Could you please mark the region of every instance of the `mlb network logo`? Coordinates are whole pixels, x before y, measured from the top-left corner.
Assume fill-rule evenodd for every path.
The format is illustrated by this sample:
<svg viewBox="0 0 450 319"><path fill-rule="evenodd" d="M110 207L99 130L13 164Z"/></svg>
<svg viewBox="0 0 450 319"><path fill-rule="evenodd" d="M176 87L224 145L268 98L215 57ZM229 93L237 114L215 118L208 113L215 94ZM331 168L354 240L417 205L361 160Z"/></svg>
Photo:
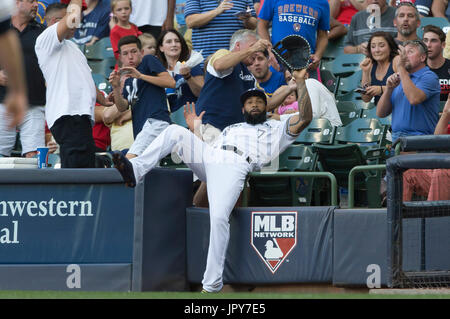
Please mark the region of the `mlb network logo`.
<svg viewBox="0 0 450 319"><path fill-rule="evenodd" d="M251 229L251 244L266 265L273 274L277 271L286 258L297 244L297 212L252 212Z"/></svg>

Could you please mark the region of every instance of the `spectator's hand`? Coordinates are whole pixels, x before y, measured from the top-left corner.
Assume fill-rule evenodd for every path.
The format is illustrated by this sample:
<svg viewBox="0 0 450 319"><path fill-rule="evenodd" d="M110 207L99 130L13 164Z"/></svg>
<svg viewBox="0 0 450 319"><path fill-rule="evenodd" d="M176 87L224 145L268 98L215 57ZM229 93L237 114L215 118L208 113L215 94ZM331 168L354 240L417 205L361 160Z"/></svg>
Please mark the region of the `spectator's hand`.
<svg viewBox="0 0 450 319"><path fill-rule="evenodd" d="M114 88L112 89L120 88L120 80L121 78L119 72L115 70L113 70L110 75L108 80L112 86Z"/></svg>
<svg viewBox="0 0 450 319"><path fill-rule="evenodd" d="M368 95L372 97L377 95L381 95L381 87L377 85L375 86L370 86L365 89L366 91L365 95Z"/></svg>
<svg viewBox="0 0 450 319"><path fill-rule="evenodd" d="M403 46L399 45L398 54L399 52L399 59L397 61L397 69L401 68L405 68L405 66L407 61L407 57L405 48Z"/></svg>
<svg viewBox="0 0 450 319"><path fill-rule="evenodd" d="M9 129L15 127L21 123L24 117L26 111L28 107L28 100L26 92L13 92L9 91L4 100L3 104L5 105L6 111L10 117Z"/></svg>
<svg viewBox="0 0 450 319"><path fill-rule="evenodd" d="M265 39L260 39L252 45L249 49L252 53L261 52L265 50L269 50L267 51L271 52L272 45L271 42Z"/></svg>
<svg viewBox="0 0 450 319"><path fill-rule="evenodd" d="M321 59L322 58L316 55L317 54L312 54L310 57L311 62L308 68L310 70L316 70L319 66Z"/></svg>
<svg viewBox="0 0 450 319"><path fill-rule="evenodd" d="M196 132L199 127L202 124L202 120L204 113L205 115L205 111L202 111L197 117L195 107L195 103L193 103L187 102L187 103L184 107L184 116L187 124L189 128L192 132Z"/></svg>
<svg viewBox="0 0 450 319"><path fill-rule="evenodd" d="M184 77L190 76L189 75L191 71L191 68L187 67L183 62L182 65L179 70L179 74L183 76Z"/></svg>
<svg viewBox="0 0 450 319"><path fill-rule="evenodd" d="M361 53L367 56L368 54L367 48L368 42L364 42L360 44L357 47L357 53Z"/></svg>
<svg viewBox="0 0 450 319"><path fill-rule="evenodd" d="M46 146L47 147L49 148L49 153L53 153L58 149L58 145L53 139L49 141Z"/></svg>
<svg viewBox="0 0 450 319"><path fill-rule="evenodd" d="M228 10L232 8L233 7L233 3L232 0L223 0L218 6L215 10L217 10L218 15L222 14L223 12Z"/></svg>
<svg viewBox="0 0 450 319"><path fill-rule="evenodd" d="M94 45L99 39L97 37L93 37L88 43L86 43L87 48L88 47Z"/></svg>
<svg viewBox="0 0 450 319"><path fill-rule="evenodd" d="M107 96L106 98L103 94L99 94L98 96L97 103L99 103L99 104L104 106L109 107L115 104L109 100Z"/></svg>
<svg viewBox="0 0 450 319"><path fill-rule="evenodd" d="M110 102L115 103L115 101L113 92L111 92L107 95L106 100Z"/></svg>
<svg viewBox="0 0 450 319"><path fill-rule="evenodd" d="M132 67L122 67L120 70L121 74L123 72L127 72L129 76L135 78L139 79L143 76L142 75L136 68Z"/></svg>
<svg viewBox="0 0 450 319"><path fill-rule="evenodd" d="M2 69L0 72L0 86L7 86L8 82L8 78L6 74Z"/></svg>
<svg viewBox="0 0 450 319"><path fill-rule="evenodd" d="M387 87L392 89L396 87L400 84L400 77L398 73L395 73L388 77L386 84Z"/></svg>
<svg viewBox="0 0 450 319"><path fill-rule="evenodd" d="M370 72L371 69L373 64L371 59L367 57L366 57L359 65L362 71L365 72Z"/></svg>

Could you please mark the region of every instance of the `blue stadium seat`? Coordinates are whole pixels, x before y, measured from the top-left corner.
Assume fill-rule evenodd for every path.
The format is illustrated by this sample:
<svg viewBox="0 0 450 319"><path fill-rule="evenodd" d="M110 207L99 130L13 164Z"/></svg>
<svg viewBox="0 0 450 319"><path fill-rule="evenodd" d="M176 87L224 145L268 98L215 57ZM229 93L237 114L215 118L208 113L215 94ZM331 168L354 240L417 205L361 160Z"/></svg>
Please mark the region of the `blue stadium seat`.
<svg viewBox="0 0 450 319"><path fill-rule="evenodd" d="M444 33L447 33L450 29L450 25L449 21L445 18L441 17L422 17L420 26L417 30L417 34L420 39L422 39L423 35L423 28L427 25L433 25L437 26L442 29Z"/></svg>

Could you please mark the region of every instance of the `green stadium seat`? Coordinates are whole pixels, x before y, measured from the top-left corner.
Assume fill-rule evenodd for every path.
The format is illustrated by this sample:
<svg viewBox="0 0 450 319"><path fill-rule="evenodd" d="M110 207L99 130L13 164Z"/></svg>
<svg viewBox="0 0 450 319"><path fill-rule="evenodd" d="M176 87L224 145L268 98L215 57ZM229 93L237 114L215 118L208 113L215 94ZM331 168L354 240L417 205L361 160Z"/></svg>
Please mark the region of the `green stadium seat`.
<svg viewBox="0 0 450 319"><path fill-rule="evenodd" d="M346 77L351 75L356 72L361 70L359 66L360 62L366 57L362 54L342 54L332 61L330 70L335 76L340 77Z"/></svg>
<svg viewBox="0 0 450 319"><path fill-rule="evenodd" d="M374 104L371 102L364 102L362 99L361 94L353 91L351 91L347 93L342 95L336 95L336 103L338 103L344 101L351 101L357 105L359 109L367 109L372 108Z"/></svg>
<svg viewBox="0 0 450 319"><path fill-rule="evenodd" d="M317 144L313 145L313 150L318 156L318 162L320 162L322 170L333 173L337 180L339 187L348 188L348 176L351 169L356 166L374 164L381 164L385 158L385 150L384 145L387 127L382 125L377 119L357 119L350 123L344 127L337 127L334 145L323 145ZM381 207L381 197L379 193L381 178L381 172L377 171L368 171L356 175L355 182L355 189L361 191L367 195L367 201L369 208Z"/></svg>
<svg viewBox="0 0 450 319"><path fill-rule="evenodd" d="M344 40L345 36L340 38L333 41L329 41L325 50L322 57L322 62L323 62L331 61L335 59L340 55L345 53L343 51L344 47Z"/></svg>
<svg viewBox="0 0 450 319"><path fill-rule="evenodd" d="M360 85L362 77L362 70L358 70L350 76L346 77L339 77L337 83L337 87L335 92L335 95L343 95L350 92L354 91Z"/></svg>
<svg viewBox="0 0 450 319"><path fill-rule="evenodd" d="M340 101L336 103L336 104L343 126L345 126L353 121L361 117L361 110L354 101Z"/></svg>
<svg viewBox="0 0 450 319"><path fill-rule="evenodd" d="M116 60L113 58L110 58L106 59L97 61L91 60L93 61L88 61L88 64L91 69L93 74L98 74L102 75L106 78L109 78L110 75L112 71L113 71L116 64Z"/></svg>
<svg viewBox="0 0 450 319"><path fill-rule="evenodd" d="M334 144L334 137L336 128L332 125L328 119L321 118L317 118L312 120L310 124L301 132L294 143L295 144L312 145L313 143L328 144Z"/></svg>
<svg viewBox="0 0 450 319"><path fill-rule="evenodd" d="M266 178L262 177L254 178L249 178L250 190L250 206L310 206L313 188L312 186L313 178L294 177ZM316 163L317 156L312 152L312 148L308 146L298 145L290 145L284 152L280 154L278 160L279 166L278 171L282 172L291 171L314 171Z"/></svg>
<svg viewBox="0 0 450 319"><path fill-rule="evenodd" d="M114 58L114 54L112 46L109 37L104 37L106 38L101 39L91 46L87 46L85 49L84 53L87 59L90 60L102 60L112 58Z"/></svg>
<svg viewBox="0 0 450 319"><path fill-rule="evenodd" d="M439 17L423 17L419 20L421 20L420 26L417 30L417 34L420 39L424 38L423 37L423 30L426 25L433 25L437 26L442 29L444 33L447 33L450 29L450 24L447 18Z"/></svg>
<svg viewBox="0 0 450 319"><path fill-rule="evenodd" d="M338 83L338 80L330 70L322 69L320 71L320 75L322 83L329 91L333 93L336 92L337 87Z"/></svg>
<svg viewBox="0 0 450 319"><path fill-rule="evenodd" d="M371 119L373 118L378 120L382 125L386 125L390 126L391 124L391 115L388 116L384 118L381 118L376 115L376 107L372 107L374 108L367 109L363 109L361 114L361 118L366 118Z"/></svg>
<svg viewBox="0 0 450 319"><path fill-rule="evenodd" d="M101 74L97 74L93 73L92 76L95 84L98 89L108 94L112 91L112 87L111 85L105 77L105 76Z"/></svg>
<svg viewBox="0 0 450 319"><path fill-rule="evenodd" d="M174 112L173 111L170 115L171 121L175 124L177 124L184 127L188 127L187 126L184 116L184 108L182 107L180 108Z"/></svg>
<svg viewBox="0 0 450 319"><path fill-rule="evenodd" d="M440 113L442 113L446 103L446 101L440 101Z"/></svg>

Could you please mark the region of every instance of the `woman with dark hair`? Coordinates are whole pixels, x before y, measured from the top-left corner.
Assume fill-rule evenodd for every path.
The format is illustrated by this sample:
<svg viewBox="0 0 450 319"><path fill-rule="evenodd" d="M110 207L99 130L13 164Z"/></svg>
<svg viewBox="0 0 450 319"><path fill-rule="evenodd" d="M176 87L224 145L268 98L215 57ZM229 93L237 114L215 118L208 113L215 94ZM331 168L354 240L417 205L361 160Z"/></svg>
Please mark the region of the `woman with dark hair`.
<svg viewBox="0 0 450 319"><path fill-rule="evenodd" d="M375 98L375 104L377 104L386 87L385 87L387 79L393 73L397 72L397 62L399 58L398 53L398 46L392 36L388 33L380 31L373 33L368 42L368 56L360 63L360 67L362 70L362 75L361 86L366 90L362 95L363 101L367 102L371 101L374 96Z"/></svg>
<svg viewBox="0 0 450 319"><path fill-rule="evenodd" d="M176 81L176 85L175 89L166 89L166 91L172 113L184 106L188 102L196 102L204 83L203 71L199 64L191 69L183 64L191 57L190 56L190 52L186 42L179 32L173 29L162 31L158 40L156 54L164 66ZM179 68L179 74L174 72L175 66L179 60L183 65Z"/></svg>

